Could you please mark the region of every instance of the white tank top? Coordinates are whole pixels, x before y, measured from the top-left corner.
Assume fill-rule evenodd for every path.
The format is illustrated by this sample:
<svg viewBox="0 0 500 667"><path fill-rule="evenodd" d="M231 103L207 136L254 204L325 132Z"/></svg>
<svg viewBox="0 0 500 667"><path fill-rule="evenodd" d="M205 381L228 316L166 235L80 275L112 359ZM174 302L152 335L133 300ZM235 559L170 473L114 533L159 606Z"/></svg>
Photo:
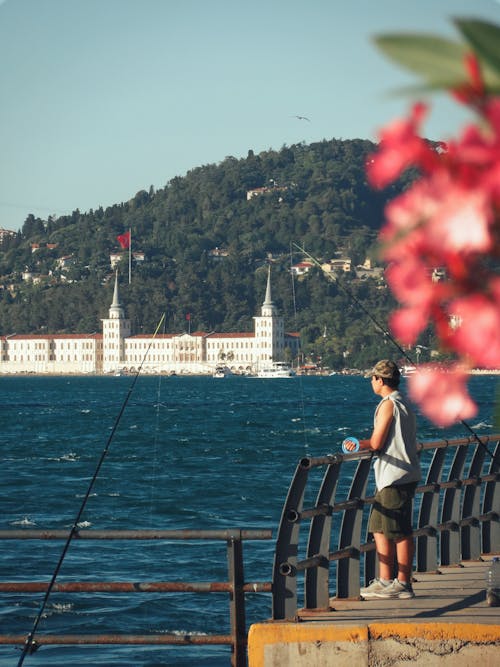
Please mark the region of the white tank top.
<svg viewBox="0 0 500 667"><path fill-rule="evenodd" d="M393 419L383 449L379 450L378 457L374 464L375 479L377 490L390 486L420 481L421 476L420 463L417 455L416 442L416 419L414 414L399 391L394 391L380 402L375 412L374 422L376 422L378 411L384 401L391 400L393 404Z"/></svg>

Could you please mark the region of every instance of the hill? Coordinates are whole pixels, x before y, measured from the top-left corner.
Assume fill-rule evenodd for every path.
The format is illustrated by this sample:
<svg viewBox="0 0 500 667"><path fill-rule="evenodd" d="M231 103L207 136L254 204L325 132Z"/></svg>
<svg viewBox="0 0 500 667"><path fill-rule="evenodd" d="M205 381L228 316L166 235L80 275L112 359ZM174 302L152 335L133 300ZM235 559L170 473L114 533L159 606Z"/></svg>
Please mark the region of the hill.
<svg viewBox="0 0 500 667"><path fill-rule="evenodd" d="M112 292L110 255L121 252L116 237L131 228L133 253L132 282L128 285L128 253L123 251L119 266L122 279L121 297L135 333L153 331L162 313L167 312L167 331L183 331L189 312L191 330L248 331L263 298L267 263L273 264L273 297L286 319L287 330L301 331L306 356L335 368L368 365L381 354L382 339L344 291L315 267L292 279L291 265L303 260L295 243L322 261L341 258L350 260L351 271L342 271L341 279L384 325L393 302L378 273L357 268L369 258L376 264L376 235L381 226L385 202L406 184L382 193L373 191L366 182L364 167L366 158L376 147L367 140L330 140L307 145L299 144L238 159L229 156L220 163L201 166L171 180L163 189L140 190L129 202L45 220L29 215L18 235L0 246L0 334L86 332L100 331L100 318L107 314Z"/></svg>

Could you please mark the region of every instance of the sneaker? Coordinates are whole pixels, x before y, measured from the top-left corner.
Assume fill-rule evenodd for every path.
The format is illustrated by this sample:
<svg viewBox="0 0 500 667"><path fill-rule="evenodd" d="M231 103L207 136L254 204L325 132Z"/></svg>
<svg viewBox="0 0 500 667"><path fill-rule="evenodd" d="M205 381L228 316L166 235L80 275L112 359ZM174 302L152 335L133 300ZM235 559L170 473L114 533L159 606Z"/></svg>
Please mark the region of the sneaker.
<svg viewBox="0 0 500 667"><path fill-rule="evenodd" d="M360 589L360 595L365 599L369 599L379 597L380 592L381 593L390 586L392 586L392 582L385 584L379 579L373 579L367 587Z"/></svg>
<svg viewBox="0 0 500 667"><path fill-rule="evenodd" d="M410 583L402 583L396 578L388 585L379 590L374 592L374 596L377 598L392 599L410 599L416 597Z"/></svg>

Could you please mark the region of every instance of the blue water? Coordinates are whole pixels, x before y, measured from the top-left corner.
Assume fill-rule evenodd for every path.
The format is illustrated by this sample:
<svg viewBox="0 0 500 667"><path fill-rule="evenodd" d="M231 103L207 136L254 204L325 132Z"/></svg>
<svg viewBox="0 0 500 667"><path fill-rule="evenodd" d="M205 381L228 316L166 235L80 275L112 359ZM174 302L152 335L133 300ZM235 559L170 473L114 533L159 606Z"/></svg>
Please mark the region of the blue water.
<svg viewBox="0 0 500 667"><path fill-rule="evenodd" d="M376 400L369 382L360 377L331 376L270 380L248 378L140 377L120 421L81 521L91 529L180 529L271 528L275 536L288 486L299 458L339 451L342 439L349 434L364 437L369 434ZM0 529L27 528L66 529L71 526L132 383L132 378L2 377L0 381ZM63 595L53 592L37 632L42 633L136 634L184 632L229 633L228 594ZM58 580L187 581L227 581L225 542L174 542L72 541ZM25 660L24 665L203 666L218 667L230 664L230 647L218 646L182 647L68 647L43 647ZM5 541L0 552L0 579L4 581L49 581L60 555L63 542ZM0 594L0 634L28 634L44 596ZM244 542L245 581L271 581L274 542ZM480 407L480 415L470 423L480 434L491 433L497 377L471 378L471 390ZM270 618L271 602L268 593L247 596L247 623ZM419 418L419 440L468 435L462 425L443 432ZM0 666L17 665L21 649L0 645Z"/></svg>

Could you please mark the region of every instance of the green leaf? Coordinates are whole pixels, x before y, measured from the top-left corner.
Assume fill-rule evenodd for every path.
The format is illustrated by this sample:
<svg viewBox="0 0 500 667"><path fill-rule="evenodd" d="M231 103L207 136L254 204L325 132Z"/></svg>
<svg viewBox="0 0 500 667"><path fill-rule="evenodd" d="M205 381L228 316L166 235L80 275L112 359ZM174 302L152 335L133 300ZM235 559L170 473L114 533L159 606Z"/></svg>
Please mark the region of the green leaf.
<svg viewBox="0 0 500 667"><path fill-rule="evenodd" d="M486 63L500 76L500 27L490 23L478 20L455 19L454 22L457 27L480 59Z"/></svg>
<svg viewBox="0 0 500 667"><path fill-rule="evenodd" d="M423 77L425 81L422 87L412 90L416 92L421 91L432 92L438 90L457 88L467 82L468 76L464 67L464 55L473 50L479 58L482 74L487 91L491 94L500 94L500 28L480 21L456 20L467 41L467 45L435 36L418 34L389 34L376 37L375 41L378 47L392 60Z"/></svg>
<svg viewBox="0 0 500 667"><path fill-rule="evenodd" d="M454 87L464 82L465 76L463 65L463 57L466 52L465 45L432 35L414 34L386 34L375 37L375 41L378 47L390 58L399 64L424 77L431 86L436 87L437 83L441 87Z"/></svg>

